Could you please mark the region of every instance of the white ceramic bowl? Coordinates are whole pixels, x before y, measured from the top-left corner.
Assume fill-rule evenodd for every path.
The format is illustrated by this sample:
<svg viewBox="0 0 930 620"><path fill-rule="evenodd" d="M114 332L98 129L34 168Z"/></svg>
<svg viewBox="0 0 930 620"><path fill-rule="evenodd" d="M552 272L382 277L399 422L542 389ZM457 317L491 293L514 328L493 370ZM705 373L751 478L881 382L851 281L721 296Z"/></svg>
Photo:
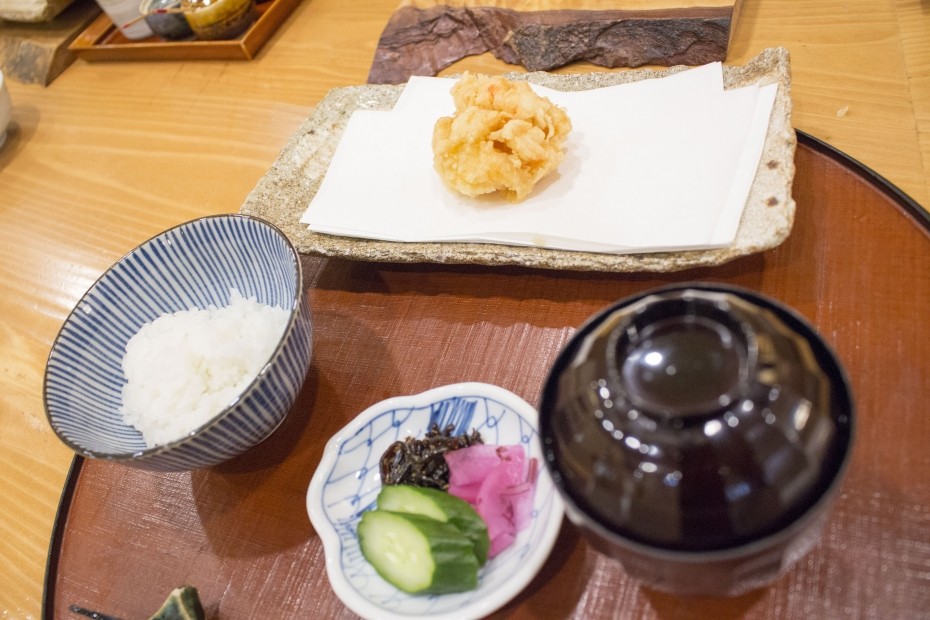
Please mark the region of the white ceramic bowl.
<svg viewBox="0 0 930 620"><path fill-rule="evenodd" d="M409 596L384 581L360 554L356 530L362 512L372 508L381 486L379 468L380 455L395 441L409 436L422 437L434 421L441 429L452 423L456 434L477 430L487 445L524 445L528 455L543 464L536 409L504 388L481 383L462 383L436 388L414 396L391 398L369 407L329 440L308 489L307 506L310 519L324 546L327 572L333 590L348 608L363 617L384 620L418 617L422 618L458 620L484 617L506 604L533 579L551 552L562 522L563 504L546 469L540 468L530 525L519 534L514 544L486 564L480 571L478 588L469 592L428 596Z"/></svg>

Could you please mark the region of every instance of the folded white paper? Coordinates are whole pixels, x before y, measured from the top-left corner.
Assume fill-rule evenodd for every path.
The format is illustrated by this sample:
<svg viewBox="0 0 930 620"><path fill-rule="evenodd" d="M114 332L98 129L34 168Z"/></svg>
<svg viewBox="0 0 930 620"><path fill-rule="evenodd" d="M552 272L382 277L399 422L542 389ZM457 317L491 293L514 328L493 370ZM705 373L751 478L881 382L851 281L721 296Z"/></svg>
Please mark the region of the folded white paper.
<svg viewBox="0 0 930 620"><path fill-rule="evenodd" d="M760 157L778 84L723 90L721 65L715 63L666 77L584 91L564 92L533 85L534 90L565 109L574 125L566 143L566 157L559 168L541 181L526 200L513 204L496 194L472 199L446 188L433 168L432 133L436 120L455 111L449 91L454 82L445 78L412 78L391 111L356 111L350 119L321 185L301 219L314 232L400 242L486 242L594 252L648 252L721 247L733 242Z"/></svg>

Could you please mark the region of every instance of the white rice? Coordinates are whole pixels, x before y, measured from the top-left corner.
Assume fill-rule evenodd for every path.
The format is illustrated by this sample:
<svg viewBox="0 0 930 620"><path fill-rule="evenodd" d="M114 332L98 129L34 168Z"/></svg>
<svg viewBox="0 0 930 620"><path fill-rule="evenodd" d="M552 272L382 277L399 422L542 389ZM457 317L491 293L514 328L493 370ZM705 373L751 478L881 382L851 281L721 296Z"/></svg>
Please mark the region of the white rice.
<svg viewBox="0 0 930 620"><path fill-rule="evenodd" d="M195 309L163 315L142 327L127 343L122 365L127 382L122 391L124 421L139 430L150 448L179 439L208 421L240 395L269 360L287 324L289 311L259 303L253 298L246 299L236 290L231 290L229 305L221 308Z"/></svg>

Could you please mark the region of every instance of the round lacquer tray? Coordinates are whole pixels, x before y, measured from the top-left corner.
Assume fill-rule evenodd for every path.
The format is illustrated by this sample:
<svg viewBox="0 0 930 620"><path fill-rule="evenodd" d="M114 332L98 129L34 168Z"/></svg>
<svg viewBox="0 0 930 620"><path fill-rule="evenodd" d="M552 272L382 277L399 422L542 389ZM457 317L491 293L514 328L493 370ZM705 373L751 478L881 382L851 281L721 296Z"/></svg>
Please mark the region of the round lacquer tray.
<svg viewBox="0 0 930 620"><path fill-rule="evenodd" d="M551 556L527 588L494 616L514 618L608 618L861 617L913 618L927 613L926 572L930 559L927 537L930 419L925 410L930 398L930 340L922 325L930 304L930 218L917 205L877 175L808 135L799 134L793 192L798 207L791 234L779 247L716 266L666 274L623 274L473 265L397 264L314 257L304 259L314 323L314 359L299 400L282 427L261 445L227 464L190 473L152 473L77 457L67 482L49 553L44 616L69 619L72 604L124 619L149 617L172 589L182 584L197 586L209 618L353 618L335 595L327 580L322 545L305 511L306 490L328 439L363 409L386 397L418 393L450 382L477 381L500 385L535 405L550 365L575 328L612 301L651 287L692 280L721 282L754 289L780 300L806 316L834 348L848 371L858 408L853 461L819 546L772 586L737 598L683 600L641 588L565 521Z"/></svg>

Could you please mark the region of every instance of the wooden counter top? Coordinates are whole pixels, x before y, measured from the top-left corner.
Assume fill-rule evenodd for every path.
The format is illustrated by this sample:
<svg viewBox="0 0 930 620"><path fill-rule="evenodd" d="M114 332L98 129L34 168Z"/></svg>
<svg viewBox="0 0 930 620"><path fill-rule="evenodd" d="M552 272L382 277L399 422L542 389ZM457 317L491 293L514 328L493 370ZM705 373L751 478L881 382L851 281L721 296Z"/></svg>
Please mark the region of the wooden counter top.
<svg viewBox="0 0 930 620"><path fill-rule="evenodd" d="M39 618L46 556L60 494L73 455L55 438L44 417L41 394L45 357L62 321L84 291L116 259L143 240L172 225L202 215L235 211L309 112L330 88L365 82L380 32L398 0L348 2L316 0L301 3L254 61L244 62L76 62L47 87L9 83L13 104L13 126L0 154L0 335L4 353L0 362L0 567L0 617ZM766 47L785 46L792 53L794 126L827 142L883 175L924 207L930 207L930 16L925 3L856 0L809 3L745 0L727 61L740 65ZM459 62L445 72L466 69L499 72L512 69L487 55Z"/></svg>

